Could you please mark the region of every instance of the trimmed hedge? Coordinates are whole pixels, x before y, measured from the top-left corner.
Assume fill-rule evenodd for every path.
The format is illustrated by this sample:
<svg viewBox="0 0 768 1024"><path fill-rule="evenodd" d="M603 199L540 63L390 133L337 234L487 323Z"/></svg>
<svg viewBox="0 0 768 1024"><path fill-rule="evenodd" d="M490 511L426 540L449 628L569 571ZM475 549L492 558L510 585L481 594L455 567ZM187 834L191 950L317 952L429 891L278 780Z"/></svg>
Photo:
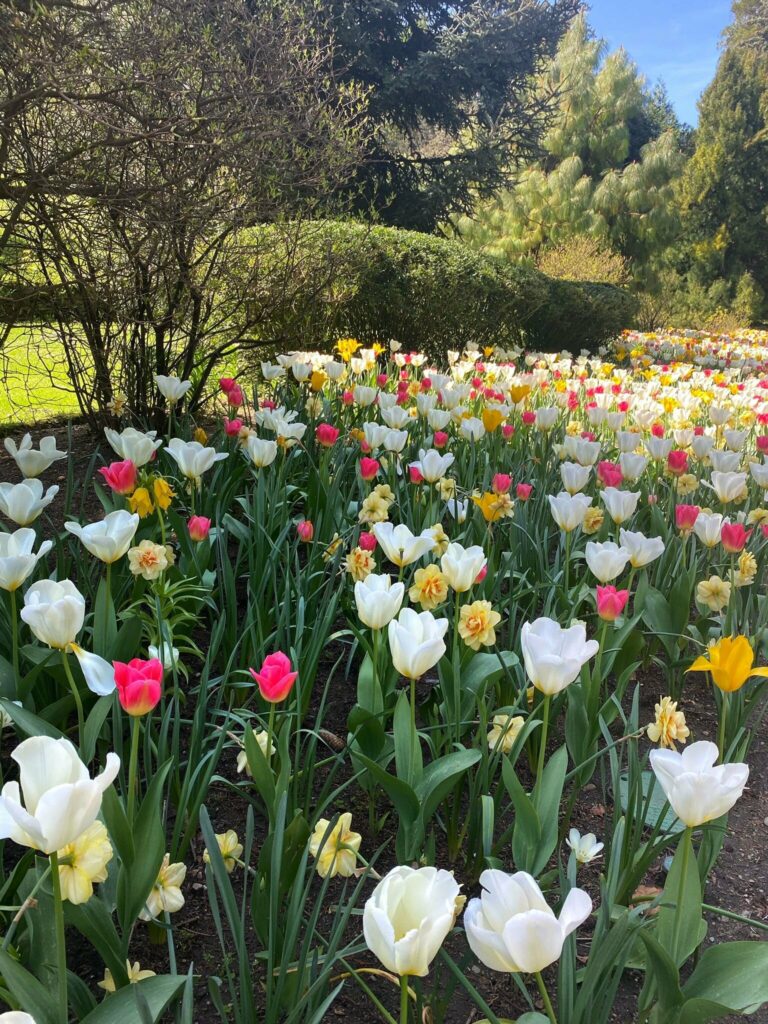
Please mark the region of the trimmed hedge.
<svg viewBox="0 0 768 1024"><path fill-rule="evenodd" d="M496 344L505 347L520 345L541 350L594 349L633 323L634 300L626 291L612 286L555 280L533 268L478 253L461 242L399 229L343 222L308 223L299 244L307 285L306 294L294 300L290 309L281 311L278 321L264 325L263 338L273 336L283 348L332 345L340 336L353 336L366 345L396 339L407 349L419 349L434 359L444 359L447 350ZM316 287L323 270L331 266L325 286Z"/></svg>

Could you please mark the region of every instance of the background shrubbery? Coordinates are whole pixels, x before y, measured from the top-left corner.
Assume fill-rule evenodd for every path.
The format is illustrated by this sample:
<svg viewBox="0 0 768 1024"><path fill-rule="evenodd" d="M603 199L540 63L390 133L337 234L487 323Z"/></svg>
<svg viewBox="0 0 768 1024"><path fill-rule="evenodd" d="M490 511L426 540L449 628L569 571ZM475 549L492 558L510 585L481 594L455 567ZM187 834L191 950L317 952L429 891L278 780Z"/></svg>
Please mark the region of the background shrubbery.
<svg viewBox="0 0 768 1024"><path fill-rule="evenodd" d="M304 267L305 289L296 293L291 308L274 307L277 315L262 327L266 343L272 335L276 347L305 347L309 343L329 346L341 335L351 335L368 344L396 339L406 348L418 349L437 359L445 358L446 350L495 344L504 347L520 345L546 349L592 349L632 322L634 300L628 293L610 285L556 280L531 267L479 253L455 242L416 232L344 222L330 221L307 226L297 243L302 253L295 263ZM330 280L323 282L324 268L332 263L337 270Z"/></svg>

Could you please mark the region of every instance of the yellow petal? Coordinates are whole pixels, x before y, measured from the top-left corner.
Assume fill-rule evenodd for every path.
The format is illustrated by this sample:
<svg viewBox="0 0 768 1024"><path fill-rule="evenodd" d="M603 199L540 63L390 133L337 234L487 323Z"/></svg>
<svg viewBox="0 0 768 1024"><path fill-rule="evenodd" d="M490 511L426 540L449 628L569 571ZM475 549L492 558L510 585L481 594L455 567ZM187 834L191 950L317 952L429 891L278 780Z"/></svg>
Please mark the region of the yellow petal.
<svg viewBox="0 0 768 1024"><path fill-rule="evenodd" d="M712 663L702 656L699 656L689 668L685 670L686 672L697 671L712 671L713 667Z"/></svg>

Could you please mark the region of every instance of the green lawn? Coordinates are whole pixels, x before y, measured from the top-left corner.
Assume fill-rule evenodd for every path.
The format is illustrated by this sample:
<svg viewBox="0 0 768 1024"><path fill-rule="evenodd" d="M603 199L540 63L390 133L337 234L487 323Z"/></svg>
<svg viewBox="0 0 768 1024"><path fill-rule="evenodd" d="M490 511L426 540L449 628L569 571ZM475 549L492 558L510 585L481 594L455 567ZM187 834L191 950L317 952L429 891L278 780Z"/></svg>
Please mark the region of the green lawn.
<svg viewBox="0 0 768 1024"><path fill-rule="evenodd" d="M3 386L0 390L0 424L31 423L78 413L77 402L68 380L63 344L52 331L36 326L15 328L0 353Z"/></svg>

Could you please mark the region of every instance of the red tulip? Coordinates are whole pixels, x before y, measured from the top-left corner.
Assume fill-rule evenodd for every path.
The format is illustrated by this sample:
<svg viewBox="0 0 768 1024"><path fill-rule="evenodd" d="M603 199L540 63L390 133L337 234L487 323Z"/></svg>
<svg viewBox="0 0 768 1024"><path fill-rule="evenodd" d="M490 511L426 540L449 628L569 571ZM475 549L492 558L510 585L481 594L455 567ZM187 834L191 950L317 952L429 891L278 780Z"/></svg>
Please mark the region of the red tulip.
<svg viewBox="0 0 768 1024"><path fill-rule="evenodd" d="M687 532L691 531L700 513L700 507L696 505L677 504L675 511L676 527L682 531Z"/></svg>
<svg viewBox="0 0 768 1024"><path fill-rule="evenodd" d="M363 532L359 538L358 545L363 551L372 552L377 547L377 540L374 534L370 532Z"/></svg>
<svg viewBox="0 0 768 1024"><path fill-rule="evenodd" d="M148 713L159 703L162 693L163 667L159 659L144 660L136 658L127 663L113 662L115 682L121 706L129 715L139 717Z"/></svg>
<svg viewBox="0 0 768 1024"><path fill-rule="evenodd" d="M516 488L517 498L524 502L529 500L533 489L533 485L526 483L519 483Z"/></svg>
<svg viewBox="0 0 768 1024"><path fill-rule="evenodd" d="M297 533L301 541L308 543L313 540L314 532L314 528L313 523L309 520L302 520L296 525Z"/></svg>
<svg viewBox="0 0 768 1024"><path fill-rule="evenodd" d="M741 552L744 548L753 530L746 530L742 524L738 523L723 523L721 533L721 542L725 551L731 554L735 554Z"/></svg>
<svg viewBox="0 0 768 1024"><path fill-rule="evenodd" d="M494 475L491 486L494 493L498 495L507 494L512 486L512 477L508 474L498 473Z"/></svg>
<svg viewBox="0 0 768 1024"><path fill-rule="evenodd" d="M243 421L238 418L231 420L224 418L223 422L226 435L230 437L237 437L243 426Z"/></svg>
<svg viewBox="0 0 768 1024"><path fill-rule="evenodd" d="M449 436L447 432L441 431L435 431L433 438L433 444L436 449L442 449L448 444Z"/></svg>
<svg viewBox="0 0 768 1024"><path fill-rule="evenodd" d="M261 695L265 700L271 703L279 703L287 698L297 677L298 673L292 670L290 659L282 652L278 651L266 657L259 672L250 668L251 675L258 684Z"/></svg>
<svg viewBox="0 0 768 1024"><path fill-rule="evenodd" d="M688 456L686 452L682 450L674 450L669 452L667 459L667 465L669 472L676 476L681 476L687 471L688 463Z"/></svg>
<svg viewBox="0 0 768 1024"><path fill-rule="evenodd" d="M417 485L423 482L424 478L421 472L417 466L411 465L409 468L409 477L411 483Z"/></svg>
<svg viewBox="0 0 768 1024"><path fill-rule="evenodd" d="M598 478L603 485L607 487L619 487L623 480L623 474L620 466L609 461L600 461L597 467L597 474Z"/></svg>
<svg viewBox="0 0 768 1024"><path fill-rule="evenodd" d="M367 482L371 482L377 475L380 468L380 464L378 460L371 458L365 457L360 459L359 466L362 479Z"/></svg>
<svg viewBox="0 0 768 1024"><path fill-rule="evenodd" d="M109 466L99 468L99 472L103 477L108 486L116 493L124 496L132 494L136 487L137 479L137 466L130 460L112 462Z"/></svg>

